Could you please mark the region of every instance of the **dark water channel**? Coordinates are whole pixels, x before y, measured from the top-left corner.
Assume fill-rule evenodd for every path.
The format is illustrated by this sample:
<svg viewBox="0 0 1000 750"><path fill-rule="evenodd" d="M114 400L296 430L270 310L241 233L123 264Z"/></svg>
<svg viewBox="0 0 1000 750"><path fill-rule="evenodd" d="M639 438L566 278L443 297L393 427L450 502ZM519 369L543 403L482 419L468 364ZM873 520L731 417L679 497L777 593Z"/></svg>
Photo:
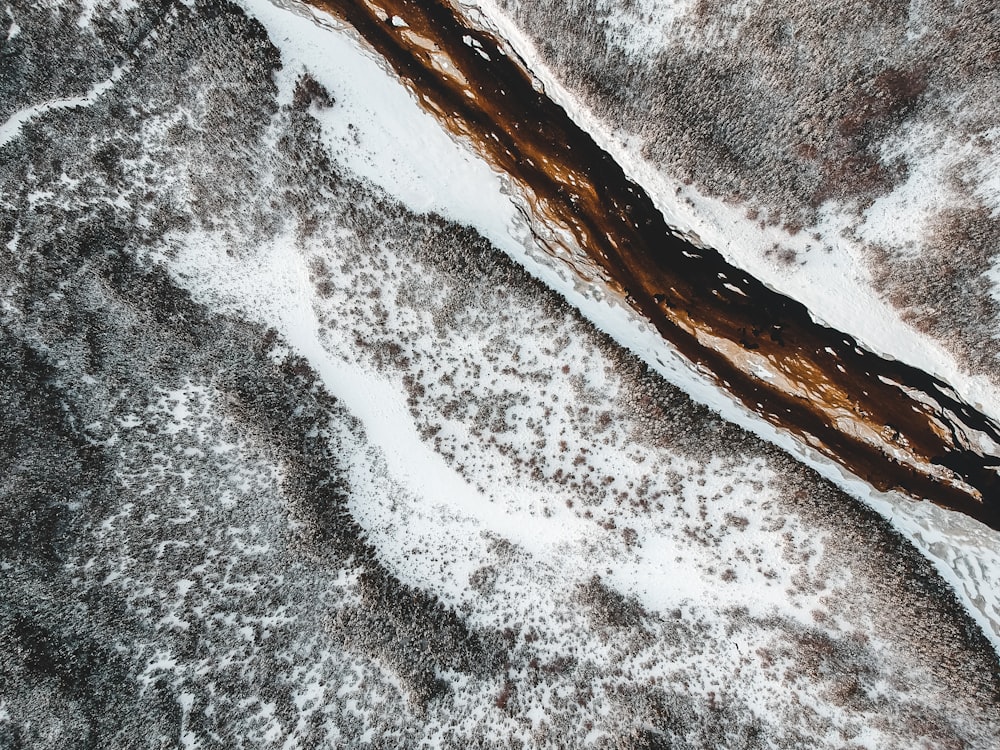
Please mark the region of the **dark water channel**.
<svg viewBox="0 0 1000 750"><path fill-rule="evenodd" d="M314 0L311 4L351 24L450 131L471 140L484 158L525 187L539 219L570 231L579 246L636 310L651 321L663 337L751 410L836 461L880 490L897 489L967 514L1000 530L1000 458L991 453L1000 442L1000 425L962 401L949 385L922 371L864 350L853 337L815 323L803 305L774 291L727 262L717 251L691 245L670 228L647 194L561 108L542 92L519 61L503 51L505 45L439 0Z"/></svg>

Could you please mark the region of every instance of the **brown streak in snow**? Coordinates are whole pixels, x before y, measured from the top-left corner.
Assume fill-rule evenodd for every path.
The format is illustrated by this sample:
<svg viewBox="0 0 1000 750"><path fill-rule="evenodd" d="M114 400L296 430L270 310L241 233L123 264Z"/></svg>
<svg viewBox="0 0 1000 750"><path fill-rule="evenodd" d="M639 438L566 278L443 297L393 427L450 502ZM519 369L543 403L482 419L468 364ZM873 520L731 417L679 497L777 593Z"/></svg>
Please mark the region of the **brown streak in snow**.
<svg viewBox="0 0 1000 750"><path fill-rule="evenodd" d="M525 191L535 216L551 227L569 232L600 274L675 347L753 411L838 462L880 490L896 489L966 513L1000 530L1000 476L996 471L1000 426L956 398L946 384L919 370L861 349L852 337L815 323L804 306L777 293L726 262L716 250L695 247L673 233L647 194L554 103L537 89L530 74L505 49L503 41L474 26L442 0L311 0L311 4L350 24L417 95L418 100L452 132L472 142L480 154L496 168L512 177Z"/></svg>

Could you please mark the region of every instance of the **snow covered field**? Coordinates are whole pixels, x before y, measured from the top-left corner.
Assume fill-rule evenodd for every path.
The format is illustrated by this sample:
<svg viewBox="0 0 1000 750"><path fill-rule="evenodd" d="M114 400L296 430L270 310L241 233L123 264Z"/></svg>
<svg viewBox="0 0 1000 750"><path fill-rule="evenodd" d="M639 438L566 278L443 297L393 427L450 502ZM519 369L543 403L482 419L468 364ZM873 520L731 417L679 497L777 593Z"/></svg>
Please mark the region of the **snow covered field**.
<svg viewBox="0 0 1000 750"><path fill-rule="evenodd" d="M0 630L4 689L0 694L0 742L15 746L338 747L594 746L599 747L993 747L997 736L999 606L990 584L997 568L995 536L931 507L881 498L838 478L907 533L945 578L865 505L766 442L714 413L767 432L700 381L637 321L542 262L508 185L444 132L350 35L289 6L246 0L239 4L263 29L224 2L104 17L101 4L87 10L99 29L144 28L130 67L86 107L38 112L0 150L0 239L11 259L3 271L4 405L13 418L8 478ZM44 40L45 12L22 12L18 37Z"/></svg>

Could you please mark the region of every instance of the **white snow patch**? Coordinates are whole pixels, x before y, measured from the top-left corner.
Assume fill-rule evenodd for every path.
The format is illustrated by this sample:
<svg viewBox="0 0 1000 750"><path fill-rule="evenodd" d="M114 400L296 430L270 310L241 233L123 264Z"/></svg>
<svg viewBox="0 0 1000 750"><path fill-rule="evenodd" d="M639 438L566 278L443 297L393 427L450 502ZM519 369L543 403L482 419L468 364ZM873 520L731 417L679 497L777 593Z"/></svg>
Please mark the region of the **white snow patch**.
<svg viewBox="0 0 1000 750"><path fill-rule="evenodd" d="M84 96L51 100L22 109L10 116L6 122L0 126L0 149L19 135L23 126L32 120L50 111L60 109L69 109L88 106L96 102L99 97L116 83L124 72L124 68L116 67L108 79L94 84Z"/></svg>
<svg viewBox="0 0 1000 750"><path fill-rule="evenodd" d="M84 28L90 25L95 11L100 6L113 6L113 10L120 13L138 7L138 0L113 0L113 2L108 2L108 0L81 0L81 13L77 20L77 24L80 28ZM194 0L186 0L187 5Z"/></svg>
<svg viewBox="0 0 1000 750"><path fill-rule="evenodd" d="M990 293L994 300L1000 303L1000 257L998 257L988 271L984 275L991 286Z"/></svg>
<svg viewBox="0 0 1000 750"><path fill-rule="evenodd" d="M511 251L517 243L511 239L510 226L520 221L513 203L505 196L504 180L468 148L453 139L434 118L420 107L411 92L384 68L380 59L327 16L294 3L285 11L283 3L272 3L265 0L241 0L242 7L265 26L273 42L281 49L283 58L282 87L289 91L301 71L308 70L336 99L335 106L314 114L321 123L324 140L333 157L356 174L374 182L418 214L433 211L452 220L474 226L500 248Z"/></svg>
<svg viewBox="0 0 1000 750"><path fill-rule="evenodd" d="M742 0L717 6L712 13L724 16L725 20L720 23L714 15L704 20L705 26L695 30L693 14L698 4L695 0L637 0L628 4L606 0L599 0L599 11L607 16L609 43L638 58L650 59L666 47L670 40L679 39L685 46L693 48L712 48L731 43L740 30L739 20L746 21L760 0ZM468 0L474 4L478 0Z"/></svg>
<svg viewBox="0 0 1000 750"><path fill-rule="evenodd" d="M236 310L277 328L296 352L306 357L319 374L327 390L338 399L362 422L367 440L378 449L378 459L356 452L352 463L353 510L390 560L412 574L426 568L408 563L413 548L429 544L435 555L461 568L465 574L450 576L456 585L447 595L460 596L470 573L476 567L484 542L476 536L479 529L490 529L544 560L558 547L579 548L593 532L592 525L564 517L548 523L529 513L511 511L519 506L516 487L504 488L496 501L475 490L419 436L402 394L376 372L332 354L320 339L319 325L313 310L307 269L291 237L281 238L253 260L230 257L206 235L182 245L170 270L198 297L218 308ZM423 511L399 523L393 519L400 500L409 498L407 505L420 505ZM418 581L425 586L438 581ZM384 469L388 476L375 476Z"/></svg>
<svg viewBox="0 0 1000 750"><path fill-rule="evenodd" d="M986 205L991 208L993 217L1000 216L1000 127L985 130L981 135L982 142L974 160L975 166L971 171L971 181L974 186L974 194Z"/></svg>

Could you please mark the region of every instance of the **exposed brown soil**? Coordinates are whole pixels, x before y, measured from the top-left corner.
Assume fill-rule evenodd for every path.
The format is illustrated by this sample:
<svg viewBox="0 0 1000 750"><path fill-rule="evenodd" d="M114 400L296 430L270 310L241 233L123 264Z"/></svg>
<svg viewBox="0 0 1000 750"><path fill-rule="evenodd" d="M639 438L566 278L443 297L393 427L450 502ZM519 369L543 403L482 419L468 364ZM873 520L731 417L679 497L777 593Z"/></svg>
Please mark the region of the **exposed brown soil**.
<svg viewBox="0 0 1000 750"><path fill-rule="evenodd" d="M653 322L667 340L753 411L838 462L880 490L897 489L963 512L1000 530L1000 459L979 443L1000 442L1000 426L962 401L948 385L921 371L863 350L852 337L815 323L804 306L775 292L725 261L718 252L689 244L674 233L642 188L629 180L616 162L533 84L532 76L505 48L502 41L472 24L447 3L436 0L311 0L311 4L350 24L381 55L424 105L453 132L471 140L483 157L523 186L540 220L570 231L578 244L636 310Z"/></svg>

